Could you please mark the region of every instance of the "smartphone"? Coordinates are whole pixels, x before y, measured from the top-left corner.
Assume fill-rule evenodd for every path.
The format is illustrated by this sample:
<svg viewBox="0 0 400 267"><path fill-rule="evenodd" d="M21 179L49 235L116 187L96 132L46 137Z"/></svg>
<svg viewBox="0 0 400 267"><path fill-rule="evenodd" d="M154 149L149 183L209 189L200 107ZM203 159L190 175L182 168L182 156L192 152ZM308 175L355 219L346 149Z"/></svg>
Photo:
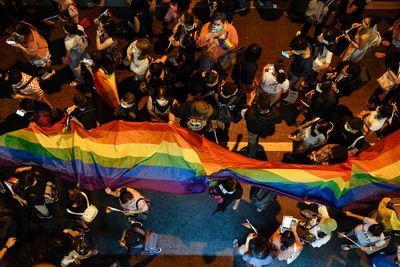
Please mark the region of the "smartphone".
<svg viewBox="0 0 400 267"><path fill-rule="evenodd" d="M92 65L92 61L90 59L84 58L83 59L83 63L87 64L91 66Z"/></svg>
<svg viewBox="0 0 400 267"><path fill-rule="evenodd" d="M14 45L17 43L15 41L11 40L6 40L6 43L10 45Z"/></svg>
<svg viewBox="0 0 400 267"><path fill-rule="evenodd" d="M291 56L287 53L283 51L281 51L281 54L287 58L289 59L290 57Z"/></svg>
<svg viewBox="0 0 400 267"><path fill-rule="evenodd" d="M18 111L17 109L16 114L22 117L24 117L25 113L25 111L19 110Z"/></svg>

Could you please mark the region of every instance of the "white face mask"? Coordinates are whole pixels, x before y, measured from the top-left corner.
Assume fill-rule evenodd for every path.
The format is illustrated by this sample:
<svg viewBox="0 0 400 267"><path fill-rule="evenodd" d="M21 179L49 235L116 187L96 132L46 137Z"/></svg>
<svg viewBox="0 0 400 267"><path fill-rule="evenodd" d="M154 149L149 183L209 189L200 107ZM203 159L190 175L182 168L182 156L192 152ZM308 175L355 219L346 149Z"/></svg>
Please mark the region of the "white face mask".
<svg viewBox="0 0 400 267"><path fill-rule="evenodd" d="M321 42L322 44L329 45L329 42L327 41L323 38L322 37Z"/></svg>
<svg viewBox="0 0 400 267"><path fill-rule="evenodd" d="M351 132L351 131L348 127L347 122L344 126L344 129L349 132Z"/></svg>
<svg viewBox="0 0 400 267"><path fill-rule="evenodd" d="M168 100L166 99L162 100L156 99L157 103L162 106L166 105L168 102Z"/></svg>
<svg viewBox="0 0 400 267"><path fill-rule="evenodd" d="M131 108L134 104L135 103L129 104L128 104L124 101L121 99L120 104L121 102L121 107L124 108Z"/></svg>
<svg viewBox="0 0 400 267"><path fill-rule="evenodd" d="M320 86L319 82L316 86L316 91L320 93L322 93L322 89L321 91Z"/></svg>
<svg viewBox="0 0 400 267"><path fill-rule="evenodd" d="M224 188L222 184L219 184L218 186L222 193L225 194L232 194L235 192L233 191L234 192L229 192Z"/></svg>

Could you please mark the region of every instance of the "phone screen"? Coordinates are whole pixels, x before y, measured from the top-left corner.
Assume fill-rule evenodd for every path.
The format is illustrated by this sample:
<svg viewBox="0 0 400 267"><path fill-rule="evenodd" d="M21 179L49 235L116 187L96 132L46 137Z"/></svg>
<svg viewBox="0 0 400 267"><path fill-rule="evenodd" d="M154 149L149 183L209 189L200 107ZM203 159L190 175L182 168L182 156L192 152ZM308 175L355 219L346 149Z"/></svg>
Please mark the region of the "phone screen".
<svg viewBox="0 0 400 267"><path fill-rule="evenodd" d="M7 40L6 43L11 45L16 44L16 42L11 40Z"/></svg>
<svg viewBox="0 0 400 267"><path fill-rule="evenodd" d="M281 51L281 54L287 58L290 58L290 55L287 53L283 51Z"/></svg>
<svg viewBox="0 0 400 267"><path fill-rule="evenodd" d="M21 111L22 110L18 110L17 109L16 114L22 117L25 115L25 112Z"/></svg>

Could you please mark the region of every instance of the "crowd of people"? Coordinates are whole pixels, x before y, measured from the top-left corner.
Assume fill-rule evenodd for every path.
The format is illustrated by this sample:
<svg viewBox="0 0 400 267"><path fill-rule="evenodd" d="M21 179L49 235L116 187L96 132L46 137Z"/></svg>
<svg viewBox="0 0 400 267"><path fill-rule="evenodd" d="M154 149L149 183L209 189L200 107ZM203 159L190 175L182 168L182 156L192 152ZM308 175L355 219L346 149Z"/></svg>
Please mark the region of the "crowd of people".
<svg viewBox="0 0 400 267"><path fill-rule="evenodd" d="M41 86L42 81L54 79L55 72L47 40L41 34L37 27L12 12L6 13L14 18L11 29L3 31L8 35L6 43L24 56L38 71L30 74L16 68L1 72L2 86L10 90L10 97L20 100L20 109L0 125L1 134L27 126L31 121L46 128L66 117L89 131L113 120L177 124L222 145L228 140L230 127L244 119L249 143L245 152L249 158L257 158L258 140L275 134L275 126L281 122L285 112L293 111L303 119L289 138L293 143L293 151L284 155L282 162L302 164L329 165L341 163L370 147L365 136L375 133L379 140L399 129L400 29L400 14L392 20L387 32L379 33L377 26L381 20L380 16L362 14L369 0L312 0L301 14L294 1L288 1L287 11L305 18L305 24L290 42L290 50L281 53L291 61L289 67L280 59L263 67L261 76L257 77L258 61L262 56L262 48L257 42L243 48L239 46L240 37L232 23L235 6L243 10L243 2L209 1L209 19L201 23L193 13L187 0L173 0L164 18L164 25L174 24L164 55L156 55L154 49L155 35L153 29L149 2L145 0L129 0L130 12L123 25L118 24L108 11L102 13L92 22L97 28L95 39L91 40L86 33L87 21L79 17L79 9L72 0L59 0L56 9L63 24L65 53L60 60L72 70L73 78L69 85L78 89L86 85L93 89L88 93L77 92L73 97L73 105L62 110L52 105ZM306 209L304 222L286 215L281 225L269 239L255 233L250 234L242 246L236 238L233 243L234 252L247 262L256 266L269 264L276 260L293 262L306 244L316 249L327 243L338 226L336 220L330 217L326 206L320 205L313 210ZM29 215L42 222L56 220L52 210L60 195L51 174L40 168L29 166L9 169L6 181L13 198L30 211ZM57 245L67 251L61 261L62 267L98 254L88 235L90 224L99 215L96 206L79 187L68 191L65 213L70 219L70 226L57 236ZM106 193L118 198L122 209L114 209L125 214L132 226L124 232L119 244L132 255L157 254L162 251L157 245L157 234L142 228L152 202L133 188L105 188ZM345 212L363 222L348 233L338 233L352 243L341 246L343 250L359 248L370 254L387 246L390 240L384 233L399 229L400 225L396 210L396 201L385 198L372 218ZM338 102L341 97L350 95L368 82L364 76L365 66L359 62L368 54L383 60L387 70L378 80L379 86L367 102L369 110L354 114ZM237 208L244 191L235 178L211 183L209 190L210 198L219 204L214 212L224 212L233 201L233 209ZM250 198L259 213L266 210L277 197L274 193L255 187L250 190ZM117 77L120 69L130 70L130 77L120 84ZM18 239L11 237L0 252L2 256ZM122 49L122 38L130 42L126 49ZM9 121L20 122L16 127L10 127ZM313 38L307 34L314 25ZM335 57L339 62L336 66L332 63ZM94 51L89 50L91 42L95 47Z"/></svg>

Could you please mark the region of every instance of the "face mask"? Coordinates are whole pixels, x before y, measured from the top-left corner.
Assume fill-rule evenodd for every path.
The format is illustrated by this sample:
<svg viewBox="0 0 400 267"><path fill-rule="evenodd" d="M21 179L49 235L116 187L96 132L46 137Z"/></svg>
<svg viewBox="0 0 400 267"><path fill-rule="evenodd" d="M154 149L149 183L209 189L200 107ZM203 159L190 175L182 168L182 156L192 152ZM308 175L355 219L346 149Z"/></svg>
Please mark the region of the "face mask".
<svg viewBox="0 0 400 267"><path fill-rule="evenodd" d="M323 38L322 37L321 42L322 44L329 45L329 42L327 41Z"/></svg>
<svg viewBox="0 0 400 267"><path fill-rule="evenodd" d="M218 32L222 30L223 28L223 26L214 26L213 24L212 28L212 32Z"/></svg>
<svg viewBox="0 0 400 267"><path fill-rule="evenodd" d="M222 184L219 184L218 186L222 193L225 194L232 194L235 192L229 192L224 188Z"/></svg>
<svg viewBox="0 0 400 267"><path fill-rule="evenodd" d="M128 104L124 101L121 99L120 104L121 102L121 107L124 108L131 108L134 104L135 103L129 104Z"/></svg>
<svg viewBox="0 0 400 267"><path fill-rule="evenodd" d="M164 105L169 101L166 99L162 100L156 99L157 103L162 106Z"/></svg>
<svg viewBox="0 0 400 267"><path fill-rule="evenodd" d="M351 132L351 131L348 127L347 122L344 126L344 129L349 132Z"/></svg>
<svg viewBox="0 0 400 267"><path fill-rule="evenodd" d="M322 89L321 91L320 86L319 82L316 86L316 91L320 93L322 93Z"/></svg>

